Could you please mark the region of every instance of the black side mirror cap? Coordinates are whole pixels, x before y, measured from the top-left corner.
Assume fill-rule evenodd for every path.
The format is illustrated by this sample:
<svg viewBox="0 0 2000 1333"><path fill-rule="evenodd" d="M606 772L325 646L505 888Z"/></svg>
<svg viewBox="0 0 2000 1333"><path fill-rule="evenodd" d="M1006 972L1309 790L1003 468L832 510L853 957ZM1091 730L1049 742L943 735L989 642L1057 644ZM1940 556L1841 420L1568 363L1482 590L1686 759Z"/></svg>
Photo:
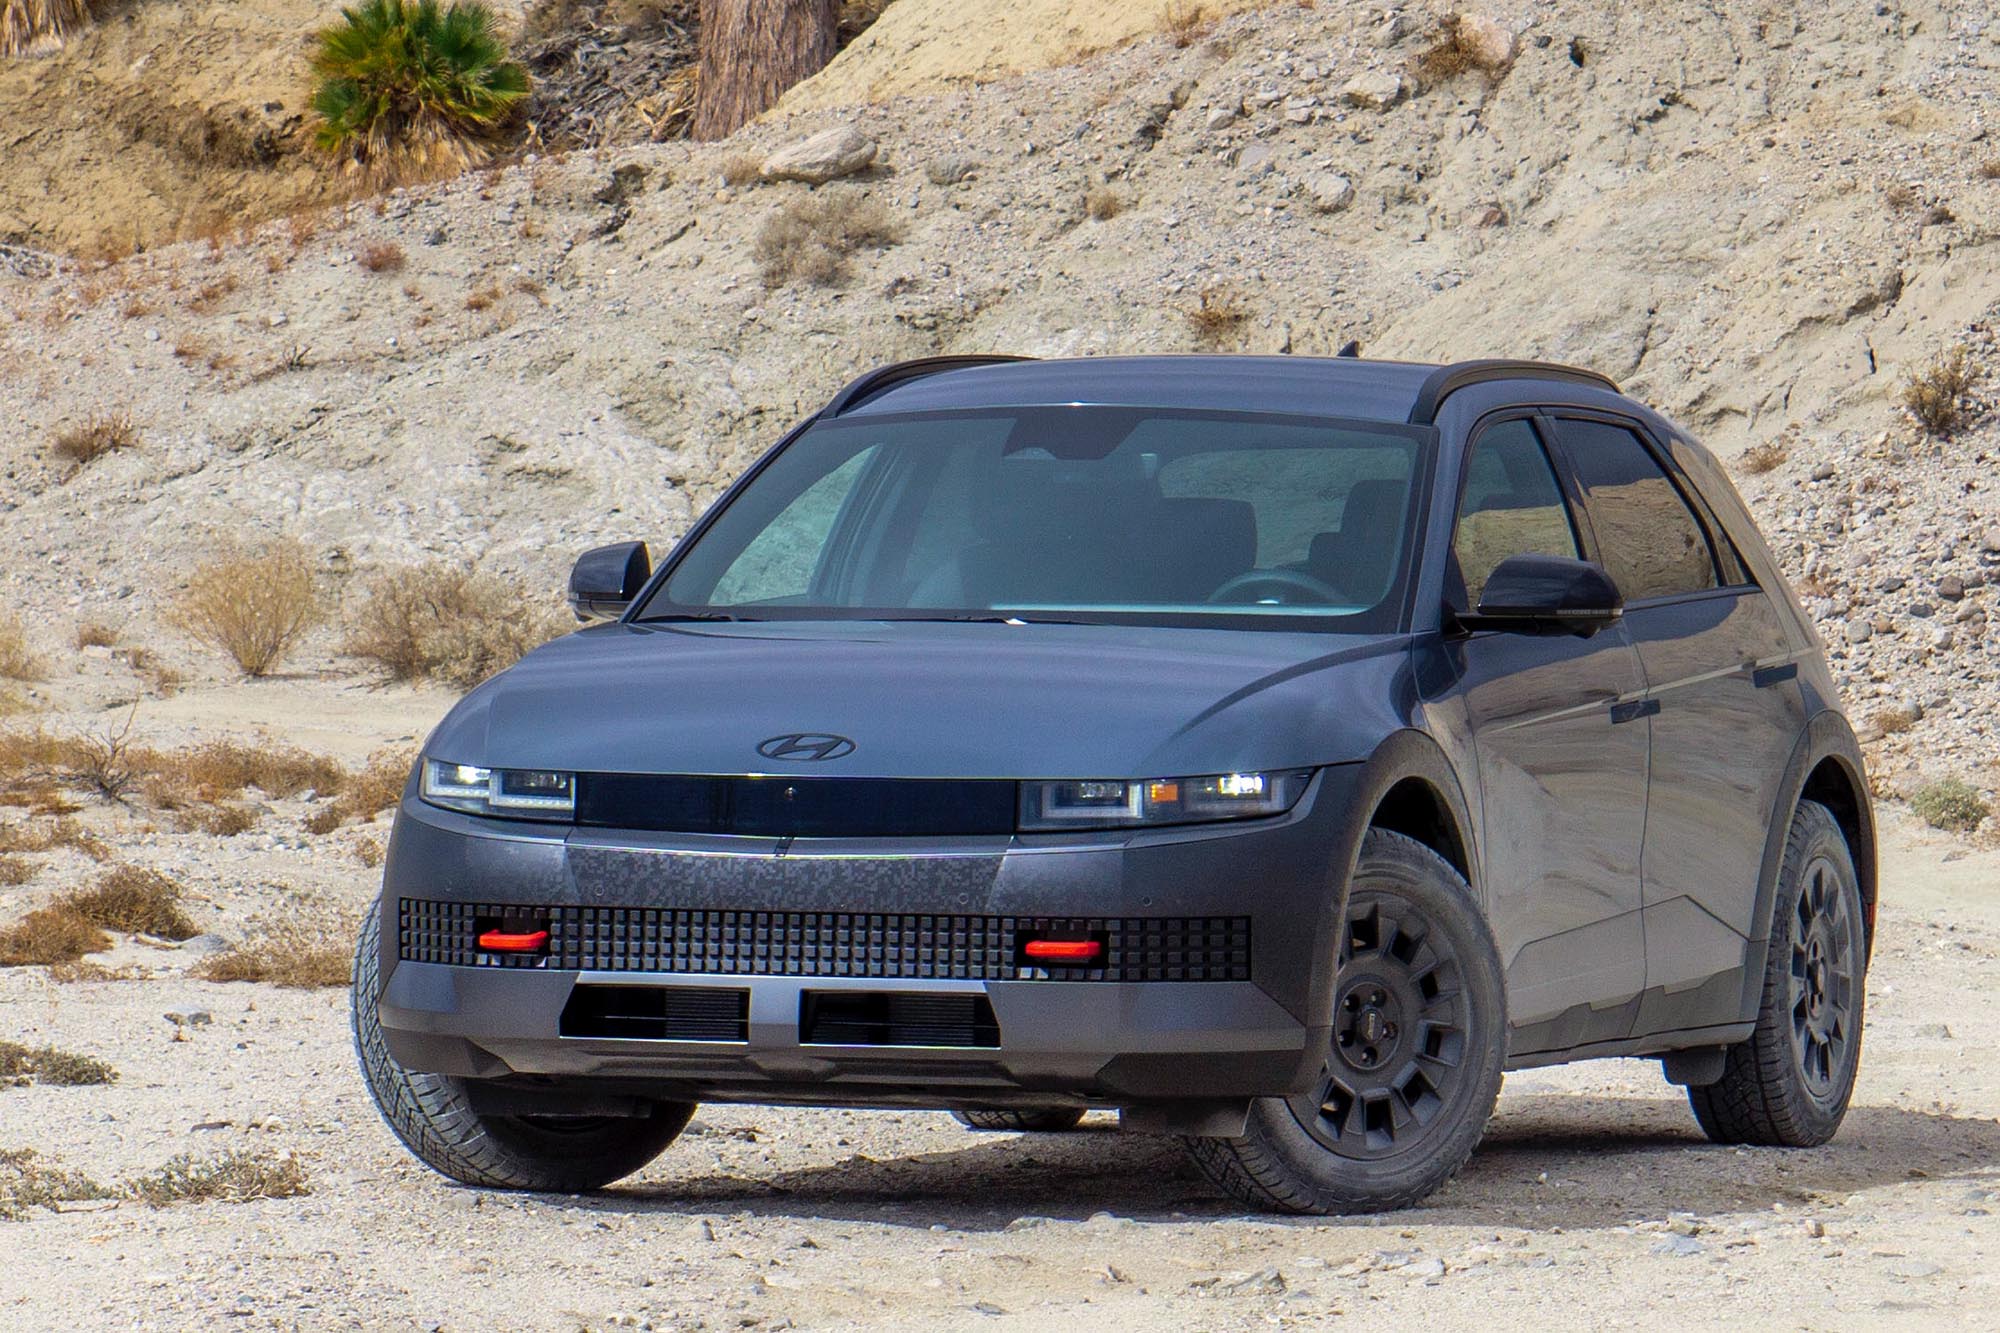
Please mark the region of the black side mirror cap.
<svg viewBox="0 0 2000 1333"><path fill-rule="evenodd" d="M648 546L642 542L625 542L593 548L581 555L573 566L568 585L568 602L579 621L611 620L621 616L644 586L652 571Z"/></svg>
<svg viewBox="0 0 2000 1333"><path fill-rule="evenodd" d="M1616 623L1623 614L1623 598L1606 571L1595 562L1538 554L1519 554L1502 561L1485 583L1476 612L1456 614L1457 625L1464 630L1492 630L1533 634L1571 634L1587 638Z"/></svg>

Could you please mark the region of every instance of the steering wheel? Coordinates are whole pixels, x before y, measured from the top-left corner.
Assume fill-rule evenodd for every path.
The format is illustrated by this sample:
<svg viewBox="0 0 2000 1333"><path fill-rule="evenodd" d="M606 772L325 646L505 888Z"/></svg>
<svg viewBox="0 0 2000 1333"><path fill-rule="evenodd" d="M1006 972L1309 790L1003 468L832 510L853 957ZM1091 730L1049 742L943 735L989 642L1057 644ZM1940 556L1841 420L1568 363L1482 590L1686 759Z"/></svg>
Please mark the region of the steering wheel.
<svg viewBox="0 0 2000 1333"><path fill-rule="evenodd" d="M1331 605L1341 605L1345 599L1342 593L1324 580L1302 571L1286 569L1253 569L1228 579L1210 594L1207 600L1211 603L1251 604L1270 601L1286 604L1296 601L1316 600Z"/></svg>

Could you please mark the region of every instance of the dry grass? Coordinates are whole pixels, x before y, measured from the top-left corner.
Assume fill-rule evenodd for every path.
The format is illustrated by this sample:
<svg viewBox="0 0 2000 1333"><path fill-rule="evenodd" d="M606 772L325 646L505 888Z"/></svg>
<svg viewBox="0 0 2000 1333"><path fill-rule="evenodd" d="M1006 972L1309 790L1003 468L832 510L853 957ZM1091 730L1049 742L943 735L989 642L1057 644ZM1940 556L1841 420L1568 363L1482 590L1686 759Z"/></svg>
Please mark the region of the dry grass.
<svg viewBox="0 0 2000 1333"><path fill-rule="evenodd" d="M1478 72L1492 78L1504 72L1508 62L1495 60L1490 53L1483 51L1469 30L1462 15L1450 14L1441 19L1431 42L1411 63L1412 72L1426 85L1444 83L1467 73Z"/></svg>
<svg viewBox="0 0 2000 1333"><path fill-rule="evenodd" d="M1789 458L1789 450L1783 443L1776 441L1764 441L1752 445L1745 449L1739 460L1741 470L1749 474L1760 475L1773 471Z"/></svg>
<svg viewBox="0 0 2000 1333"><path fill-rule="evenodd" d="M91 24L93 17L89 0L0 0L0 58L47 51Z"/></svg>
<svg viewBox="0 0 2000 1333"><path fill-rule="evenodd" d="M1085 211L1088 217L1096 221L1107 221L1117 216L1124 210L1125 202L1121 194L1107 186L1091 189L1085 196Z"/></svg>
<svg viewBox="0 0 2000 1333"><path fill-rule="evenodd" d="M226 653L252 679L272 673L324 617L315 575L302 545L282 539L253 550L231 552L194 572L167 619L200 643Z"/></svg>
<svg viewBox="0 0 2000 1333"><path fill-rule="evenodd" d="M759 180L761 172L761 162L756 156L748 154L734 154L724 159L720 169L721 179L725 185L739 188L752 184Z"/></svg>
<svg viewBox="0 0 2000 1333"><path fill-rule="evenodd" d="M1919 195L1913 187L1901 182L1893 182L1883 188L1883 200L1890 208L1900 211L1914 207L1919 201Z"/></svg>
<svg viewBox="0 0 2000 1333"><path fill-rule="evenodd" d="M213 741L169 756L161 771L196 801L215 802L235 798L252 786L271 798L286 799L310 790L326 795L339 791L346 781L346 774L332 758L289 747L261 748L230 741Z"/></svg>
<svg viewBox="0 0 2000 1333"><path fill-rule="evenodd" d="M0 887L18 887L33 878L38 869L37 864L17 855L0 855Z"/></svg>
<svg viewBox="0 0 2000 1333"><path fill-rule="evenodd" d="M87 831L74 819L58 818L35 819L13 824L0 824L0 853L38 853L61 849L72 849L94 861L103 862L110 859L111 849L105 842Z"/></svg>
<svg viewBox="0 0 2000 1333"><path fill-rule="evenodd" d="M185 889L179 882L156 871L123 864L104 873L91 887L63 896L54 906L66 907L81 919L104 929L182 941L201 932L180 904Z"/></svg>
<svg viewBox="0 0 2000 1333"><path fill-rule="evenodd" d="M302 1162L287 1152L273 1155L249 1151L235 1151L212 1160L198 1161L186 1154L174 1158L154 1172L128 1180L123 1187L123 1193L156 1208L178 1203L228 1202L235 1203L296 1197L310 1192L310 1183Z"/></svg>
<svg viewBox="0 0 2000 1333"><path fill-rule="evenodd" d="M843 190L797 196L764 221L752 245L765 285L773 288L793 282L832 287L845 276L849 257L864 247L893 245L902 233L885 208L875 201Z"/></svg>
<svg viewBox="0 0 2000 1333"><path fill-rule="evenodd" d="M187 309L198 314L214 313L239 286L239 280L232 274L227 274L199 287L186 301Z"/></svg>
<svg viewBox="0 0 2000 1333"><path fill-rule="evenodd" d="M483 311L490 308L502 299L503 293L497 282L488 280L469 293L465 301L465 309L476 312Z"/></svg>
<svg viewBox="0 0 2000 1333"><path fill-rule="evenodd" d="M113 1198L114 1192L80 1172L39 1165L33 1149L0 1150L0 1219L19 1220L33 1207L54 1207L60 1203Z"/></svg>
<svg viewBox="0 0 2000 1333"><path fill-rule="evenodd" d="M1930 435L1941 437L1948 436L1966 422L1969 408L1969 392L1975 373L1966 348L1960 346L1911 377L1904 387L1902 399L1905 408Z"/></svg>
<svg viewBox="0 0 2000 1333"><path fill-rule="evenodd" d="M398 805L416 757L412 750L389 748L372 753L364 768L350 777L335 799L314 810L304 823L308 832L323 835L352 820L367 820Z"/></svg>
<svg viewBox="0 0 2000 1333"><path fill-rule="evenodd" d="M79 650L90 647L108 647L116 642L117 632L110 627L93 622L86 622L78 626L75 638L75 645Z"/></svg>
<svg viewBox="0 0 2000 1333"><path fill-rule="evenodd" d="M1233 339L1250 316L1235 293L1228 288L1212 286L1200 292L1197 305L1183 312L1199 344L1205 347L1218 347Z"/></svg>
<svg viewBox="0 0 2000 1333"><path fill-rule="evenodd" d="M373 869L380 866L384 858L384 845L379 839L363 837L354 843L355 857L363 867Z"/></svg>
<svg viewBox="0 0 2000 1333"><path fill-rule="evenodd" d="M0 966L50 965L74 962L86 955L110 947L112 941L102 930L69 907L58 904L32 911L14 925L0 932Z"/></svg>
<svg viewBox="0 0 2000 1333"><path fill-rule="evenodd" d="M85 1086L110 1084L118 1078L117 1070L105 1061L60 1050L52 1046L33 1048L11 1041L0 1041L0 1084L24 1085L31 1082L55 1086Z"/></svg>
<svg viewBox="0 0 2000 1333"><path fill-rule="evenodd" d="M1176 48L1186 48L1201 37L1213 24L1200 3L1193 3L1188 0L1167 0L1161 13L1160 29Z"/></svg>
<svg viewBox="0 0 2000 1333"><path fill-rule="evenodd" d="M301 903L291 916L263 923L254 935L226 951L206 957L194 968L194 975L212 982L256 982L291 988L326 988L347 986L351 975L352 953L348 943L354 936L354 921L320 903Z"/></svg>
<svg viewBox="0 0 2000 1333"><path fill-rule="evenodd" d="M1898 705L1890 705L1876 712L1869 723L1876 738L1905 733L1913 728L1919 718L1914 710Z"/></svg>
<svg viewBox="0 0 2000 1333"><path fill-rule="evenodd" d="M370 662L396 681L437 680L466 690L514 662L531 649L566 631L567 623L552 611L537 607L517 589L497 579L455 566L440 563L388 571L373 579L353 616L341 651Z"/></svg>
<svg viewBox="0 0 2000 1333"><path fill-rule="evenodd" d="M45 666L29 647L24 626L17 616L0 609L0 678L24 682L38 681L43 678Z"/></svg>
<svg viewBox="0 0 2000 1333"><path fill-rule="evenodd" d="M258 821L258 813L253 807L233 804L220 804L193 808L177 812L173 821L180 832L197 832L216 837L236 836L255 827Z"/></svg>
<svg viewBox="0 0 2000 1333"><path fill-rule="evenodd" d="M1986 159L1980 164L1977 170L1980 177L1987 180L2000 180L2000 157Z"/></svg>
<svg viewBox="0 0 2000 1333"><path fill-rule="evenodd" d="M184 361L197 361L205 359L208 355L208 348L206 343L200 339L189 335L183 335L177 339L172 349L173 356Z"/></svg>
<svg viewBox="0 0 2000 1333"><path fill-rule="evenodd" d="M122 413L93 415L81 424L68 427L57 433L51 445L51 453L77 470L111 453L136 448L139 442L136 430L129 416Z"/></svg>
<svg viewBox="0 0 2000 1333"><path fill-rule="evenodd" d="M391 274L399 272L405 267L407 256L401 245L388 241L377 241L364 246L357 252L356 261L365 271L378 274Z"/></svg>

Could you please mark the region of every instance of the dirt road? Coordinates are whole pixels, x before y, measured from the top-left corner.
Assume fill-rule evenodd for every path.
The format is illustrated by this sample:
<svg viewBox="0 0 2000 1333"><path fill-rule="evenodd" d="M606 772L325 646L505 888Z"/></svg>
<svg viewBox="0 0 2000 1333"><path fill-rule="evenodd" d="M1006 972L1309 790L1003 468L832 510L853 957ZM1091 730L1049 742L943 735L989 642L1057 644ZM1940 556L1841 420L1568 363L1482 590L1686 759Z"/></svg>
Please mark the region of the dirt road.
<svg viewBox="0 0 2000 1333"><path fill-rule="evenodd" d="M689 1134L642 1175L599 1197L518 1197L451 1186L409 1160L374 1115L349 1057L344 993L189 980L180 953L121 946L153 979L55 984L38 967L0 970L9 1037L109 1058L122 1074L113 1086L0 1088L0 1144L111 1181L186 1153L291 1152L305 1161L313 1188L301 1198L149 1208L133 1201L0 1223L0 1328L959 1328L1318 1326L1340 1315L1435 1327L1658 1326L1664 1319L1797 1328L2000 1324L2000 1081L1991 1052L2000 1038L2000 855L1926 832L1891 814L1881 922L1858 1104L1833 1145L1807 1153L1712 1148L1654 1064L1613 1062L1511 1076L1485 1143L1463 1175L1422 1210L1350 1221L1244 1216L1202 1184L1169 1141L1119 1135L1106 1115L1065 1136L971 1134L942 1114L704 1108ZM211 885L209 911L239 921L262 882L284 876L360 907L373 887L345 841L278 834L223 840L162 835L121 848ZM190 1008L214 1015L180 1042L163 1013ZM398 727L423 710L422 700L388 711Z"/></svg>

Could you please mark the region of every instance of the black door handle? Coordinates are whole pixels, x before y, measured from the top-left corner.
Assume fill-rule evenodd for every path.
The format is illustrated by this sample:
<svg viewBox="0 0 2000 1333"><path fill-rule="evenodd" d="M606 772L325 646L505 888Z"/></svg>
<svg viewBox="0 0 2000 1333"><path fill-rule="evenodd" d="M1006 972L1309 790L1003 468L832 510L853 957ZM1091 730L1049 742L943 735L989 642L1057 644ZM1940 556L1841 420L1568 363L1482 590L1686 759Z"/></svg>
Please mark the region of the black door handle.
<svg viewBox="0 0 2000 1333"><path fill-rule="evenodd" d="M1765 688L1797 678L1799 666L1794 662L1753 669L1751 678L1754 688Z"/></svg>
<svg viewBox="0 0 2000 1333"><path fill-rule="evenodd" d="M1625 723L1658 714L1661 710L1661 702L1656 698L1645 699L1615 704L1609 710L1612 724Z"/></svg>

